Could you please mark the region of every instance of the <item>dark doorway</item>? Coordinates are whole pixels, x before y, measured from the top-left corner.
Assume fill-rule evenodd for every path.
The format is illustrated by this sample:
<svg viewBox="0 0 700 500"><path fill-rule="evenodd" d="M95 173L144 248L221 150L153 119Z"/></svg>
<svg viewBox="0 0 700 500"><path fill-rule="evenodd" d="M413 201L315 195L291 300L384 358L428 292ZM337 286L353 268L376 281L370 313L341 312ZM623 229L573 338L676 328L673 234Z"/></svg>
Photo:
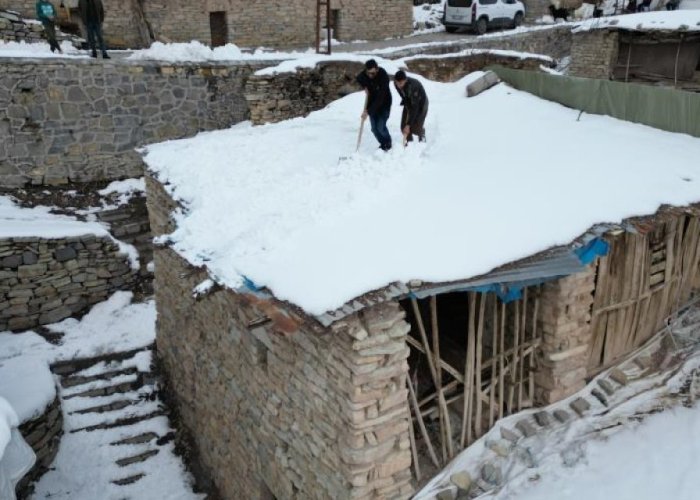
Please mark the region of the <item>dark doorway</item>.
<svg viewBox="0 0 700 500"><path fill-rule="evenodd" d="M222 11L218 11L216 12L211 12L209 16L210 18L211 42L212 47L217 47L225 45L228 41L228 32L226 18L226 12Z"/></svg>

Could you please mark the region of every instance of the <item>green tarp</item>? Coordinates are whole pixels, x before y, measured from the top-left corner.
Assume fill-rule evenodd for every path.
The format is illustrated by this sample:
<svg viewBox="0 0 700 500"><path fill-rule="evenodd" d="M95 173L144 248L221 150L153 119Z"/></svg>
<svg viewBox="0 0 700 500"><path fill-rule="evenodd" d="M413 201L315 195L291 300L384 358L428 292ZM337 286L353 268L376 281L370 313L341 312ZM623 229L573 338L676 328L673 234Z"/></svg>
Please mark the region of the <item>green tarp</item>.
<svg viewBox="0 0 700 500"><path fill-rule="evenodd" d="M685 133L700 138L700 94L668 88L632 83L554 75L546 73L512 69L495 66L491 69L497 73L501 79L513 87L533 94L541 98L557 102L563 105L589 113L607 115L620 119L647 125L667 131Z"/></svg>

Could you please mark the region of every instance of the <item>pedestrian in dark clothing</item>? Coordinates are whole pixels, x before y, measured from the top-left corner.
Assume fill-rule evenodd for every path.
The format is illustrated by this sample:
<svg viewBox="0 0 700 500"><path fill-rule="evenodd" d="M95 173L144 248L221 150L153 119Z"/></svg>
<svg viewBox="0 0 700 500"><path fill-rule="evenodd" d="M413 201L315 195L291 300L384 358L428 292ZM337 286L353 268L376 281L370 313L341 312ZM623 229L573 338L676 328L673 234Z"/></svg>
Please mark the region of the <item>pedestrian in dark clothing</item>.
<svg viewBox="0 0 700 500"><path fill-rule="evenodd" d="M102 29L102 25L104 21L104 9L102 0L79 0L78 6L81 19L86 29L88 44L93 58L97 58L96 39L104 59L110 58L106 51L103 38Z"/></svg>
<svg viewBox="0 0 700 500"><path fill-rule="evenodd" d="M47 0L38 0L35 5L37 18L43 25L45 34L50 46L51 52L58 50L59 53L63 53L57 41L55 27L56 15L56 11L53 5Z"/></svg>
<svg viewBox="0 0 700 500"><path fill-rule="evenodd" d="M395 88L401 97L403 109L401 121L401 129L407 143L413 140L413 135L416 134L421 142L425 142L425 132L424 125L428 110L429 101L423 85L418 80L408 77L404 71L398 71L394 77Z"/></svg>
<svg viewBox="0 0 700 500"><path fill-rule="evenodd" d="M365 63L365 70L358 75L356 79L365 91L366 95L365 106L362 115L363 120L369 117L372 131L375 137L378 141L382 150L387 151L391 149L392 145L392 139L386 125L390 115L392 99L389 83L390 81L387 73L384 69L379 67L375 60L371 59Z"/></svg>

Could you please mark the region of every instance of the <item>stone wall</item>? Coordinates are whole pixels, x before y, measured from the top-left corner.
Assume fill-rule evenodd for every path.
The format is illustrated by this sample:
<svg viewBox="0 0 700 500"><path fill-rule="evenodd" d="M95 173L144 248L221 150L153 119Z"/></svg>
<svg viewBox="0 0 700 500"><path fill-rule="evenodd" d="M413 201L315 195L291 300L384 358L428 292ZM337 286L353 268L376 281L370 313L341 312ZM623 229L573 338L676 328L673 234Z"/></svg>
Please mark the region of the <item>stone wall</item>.
<svg viewBox="0 0 700 500"><path fill-rule="evenodd" d="M568 72L569 76L575 76L591 78L610 79L618 57L618 32L608 30L593 30L586 32L581 32L573 34L571 53L571 62Z"/></svg>
<svg viewBox="0 0 700 500"><path fill-rule="evenodd" d="M411 35L413 28L413 0L337 0L332 4L333 8L339 8L338 17L338 23L335 33L335 38L342 41L367 40L382 40L388 38Z"/></svg>
<svg viewBox="0 0 700 500"><path fill-rule="evenodd" d="M555 59L560 59L570 55L572 48L572 39L571 26L548 26L520 33L511 33L506 31L501 35L495 33L479 37L473 37L457 40L453 43L435 46L411 47L399 48L393 51L382 53L382 57L394 59L418 55L445 54L457 52L466 49L494 49L509 50L549 56Z"/></svg>
<svg viewBox="0 0 700 500"><path fill-rule="evenodd" d="M51 466L59 448L60 440L63 430L63 419L60 400L58 397L48 406L42 415L20 425L19 430L25 440L32 448L36 456L36 461L34 466L19 482L16 487L16 491L20 499L29 497L32 491L32 484L42 476Z"/></svg>
<svg viewBox="0 0 700 500"><path fill-rule="evenodd" d="M536 55L521 57L496 54L489 52L480 52L476 51L473 54L434 58L426 57L418 57L406 59L406 66L410 71L421 75L429 79L442 82L454 82L472 72L482 70L491 65L499 65L515 69L538 70L542 64L547 67L553 66L553 61L549 58Z"/></svg>
<svg viewBox="0 0 700 500"><path fill-rule="evenodd" d="M0 41L11 42L18 42L22 41L31 42L38 42L43 40L44 38L42 25L37 23L26 23L12 14L0 10Z"/></svg>
<svg viewBox="0 0 700 500"><path fill-rule="evenodd" d="M542 335L542 343L537 359L538 369L535 374L536 402L540 405L546 405L564 398L582 389L585 385L592 333L591 324L591 309L593 305L593 293L595 286L596 265L589 265L585 271L543 284L540 300L540 319L538 327Z"/></svg>
<svg viewBox="0 0 700 500"><path fill-rule="evenodd" d="M133 282L135 272L131 267L128 257L111 238L87 235L79 237L50 239L34 237L0 239L0 330L25 330L38 325L54 323L84 311L93 304L106 300L109 295L115 291L129 288Z"/></svg>
<svg viewBox="0 0 700 500"><path fill-rule="evenodd" d="M255 70L270 64L190 65L173 66L154 63L109 62L85 60L48 60L0 59L0 188L28 184L57 184L73 181L111 180L142 175L142 160L133 149L145 144L190 136L204 130L221 129L246 119L249 113L243 94L244 81Z"/></svg>
<svg viewBox="0 0 700 500"><path fill-rule="evenodd" d="M255 124L276 122L305 115L323 108L333 101L361 89L355 81L356 75L364 69L364 65L358 62L336 61L335 62L321 63L313 68L301 68L295 72L261 76L255 75L247 80L245 95L250 112L250 119Z"/></svg>
<svg viewBox="0 0 700 500"><path fill-rule="evenodd" d="M164 365L183 425L193 432L202 471L206 470L224 498L307 498L312 499L407 498L412 494L408 427L410 422L406 386L408 348L404 340L409 328L402 310L394 303L379 306L349 318L329 331L267 301L217 288L201 299L192 298L192 289L208 276L202 269L194 269L169 248L155 248L156 300L158 311L157 349ZM174 205L160 185L150 179L147 183L152 227L156 233L171 227L168 208Z"/></svg>

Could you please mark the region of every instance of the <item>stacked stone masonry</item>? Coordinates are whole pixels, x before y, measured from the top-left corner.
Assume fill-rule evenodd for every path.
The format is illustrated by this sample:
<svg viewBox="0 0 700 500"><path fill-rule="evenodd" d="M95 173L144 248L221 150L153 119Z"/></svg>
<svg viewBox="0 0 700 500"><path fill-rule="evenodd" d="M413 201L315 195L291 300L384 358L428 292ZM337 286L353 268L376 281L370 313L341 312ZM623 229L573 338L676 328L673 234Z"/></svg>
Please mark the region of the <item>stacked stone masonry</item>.
<svg viewBox="0 0 700 500"><path fill-rule="evenodd" d="M604 79L611 79L618 56L618 44L619 36L617 31L607 30L594 30L587 32L580 32L573 35L571 51L571 63L569 69L569 75L582 77Z"/></svg>
<svg viewBox="0 0 700 500"><path fill-rule="evenodd" d="M508 56L485 52L476 54L437 58L423 57L409 59L406 63L408 69L413 72L432 80L443 82L454 82L474 71L480 71L492 65L499 65L515 69L534 70L539 70L540 66L548 67L553 65L552 61L536 56Z"/></svg>
<svg viewBox="0 0 700 500"><path fill-rule="evenodd" d="M591 310L593 303L593 294L595 286L595 266L591 265L582 272L544 284L542 288L539 328L542 333L542 344L537 358L538 368L535 375L536 395L536 402L541 405L546 405L562 399L584 388L587 374L587 365L592 337L591 322Z"/></svg>
<svg viewBox="0 0 700 500"><path fill-rule="evenodd" d="M248 109L243 93L245 81L251 73L264 65L234 64L226 66L201 66L197 65L165 66L154 63L133 64L124 62L100 63L85 60L61 61L18 60L12 58L1 60L0 85L0 187L10 187L28 184L58 184L74 181L110 180L142 175L142 160L134 149L148 143L191 136L201 131L225 128L248 118Z"/></svg>
<svg viewBox="0 0 700 500"><path fill-rule="evenodd" d="M33 467L21 480L16 487L16 491L20 499L29 497L33 483L43 475L51 466L57 454L63 429L63 417L59 398L57 397L46 409L43 414L20 425L19 429L26 442L30 445L36 456L36 461Z"/></svg>
<svg viewBox="0 0 700 500"><path fill-rule="evenodd" d="M408 427L410 422L406 386L408 348L404 339L410 327L404 319L404 313L396 303L379 306L348 318L329 331L271 303L219 288L197 301L191 290L208 277L205 271L193 268L169 248L155 248L156 300L158 311L157 349L164 365L183 425L194 435L201 468L207 472L224 498L260 498L266 491L279 498L342 499L365 498L408 498L412 494ZM174 205L162 188L152 181L148 183L152 228L156 231L172 227L167 207Z"/></svg>
<svg viewBox="0 0 700 500"><path fill-rule="evenodd" d="M113 48L139 48L149 45L152 40L179 42L199 41L207 45L212 43L211 13L223 13L227 33L224 41L247 47L265 46L270 47L310 47L316 42L316 0L207 0L199 2L180 0L129 0L125 1L103 0L105 11L104 33L106 42ZM336 22L335 37L340 40L375 40L409 35L412 31L413 17L412 0L334 0L332 22ZM0 7L19 11L25 17L34 18L34 0L0 0ZM74 25L78 20L75 0L65 0L68 11L64 8L58 10L63 21ZM56 8L60 7L60 2L54 1Z"/></svg>
<svg viewBox="0 0 700 500"><path fill-rule="evenodd" d="M335 100L360 89L355 80L357 75L364 67L362 63L338 61L318 64L313 68L302 68L294 72L271 75L254 75L246 81L245 96L250 112L250 119L254 124L273 123L305 115L323 108Z"/></svg>
<svg viewBox="0 0 700 500"><path fill-rule="evenodd" d="M128 257L111 238L86 235L79 237L52 239L29 237L0 239L0 330L24 330L40 325L54 323L87 310L91 305L105 300L114 291L130 288L136 276Z"/></svg>
<svg viewBox="0 0 700 500"><path fill-rule="evenodd" d="M13 14L0 10L0 41L11 42L41 42L44 38L42 24L31 23L27 23Z"/></svg>

